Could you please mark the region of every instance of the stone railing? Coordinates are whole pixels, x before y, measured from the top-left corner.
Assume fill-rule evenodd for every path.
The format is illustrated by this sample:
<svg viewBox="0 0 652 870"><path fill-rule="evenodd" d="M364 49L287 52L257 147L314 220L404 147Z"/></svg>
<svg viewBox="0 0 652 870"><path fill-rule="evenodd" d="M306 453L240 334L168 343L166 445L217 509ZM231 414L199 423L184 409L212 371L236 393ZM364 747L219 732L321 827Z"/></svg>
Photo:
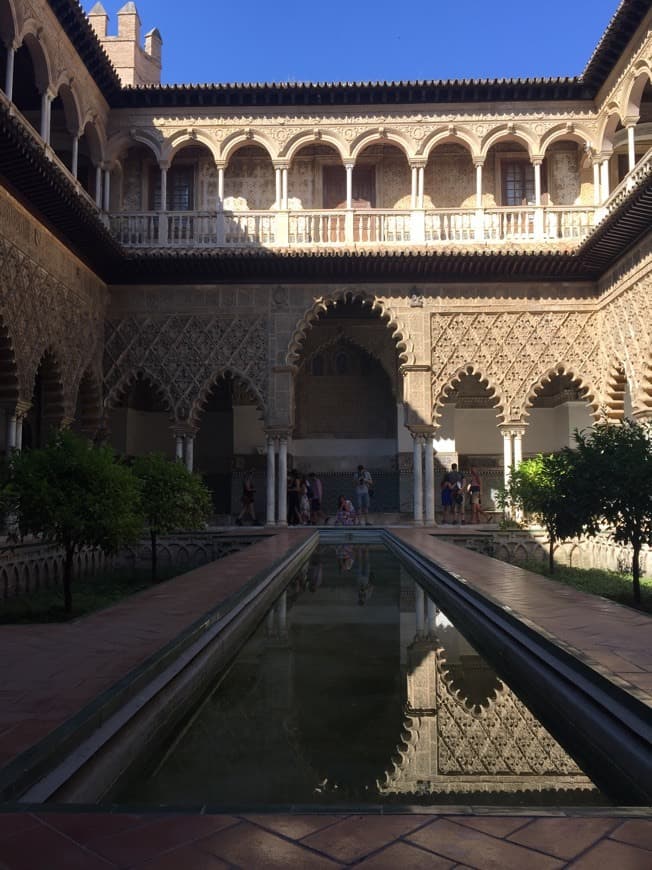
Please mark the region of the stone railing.
<svg viewBox="0 0 652 870"><path fill-rule="evenodd" d="M29 597L41 589L59 586L63 577L64 553L59 547L41 543L0 546L0 600L18 597ZM183 533L161 537L157 543L158 567L164 571L170 568L186 571L238 551L260 539L261 534L244 534L230 535L223 532L206 531L194 533ZM73 578L91 578L107 569L147 570L151 562L151 549L149 540L142 540L136 545L126 548L115 557L107 557L100 549L86 548L75 554L73 565Z"/></svg>
<svg viewBox="0 0 652 870"><path fill-rule="evenodd" d="M111 214L110 227L116 239L126 247L181 247L185 248L218 247L385 246L431 245L552 242L565 241L581 242L594 226L595 207L542 207L521 208L398 210L376 209L280 211L148 212Z"/></svg>
<svg viewBox="0 0 652 870"><path fill-rule="evenodd" d="M32 595L40 589L59 585L63 576L64 560L64 552L60 548L42 542L0 546L0 599ZM91 577L107 566L107 558L101 550L92 548L85 548L75 554L73 562L73 577Z"/></svg>

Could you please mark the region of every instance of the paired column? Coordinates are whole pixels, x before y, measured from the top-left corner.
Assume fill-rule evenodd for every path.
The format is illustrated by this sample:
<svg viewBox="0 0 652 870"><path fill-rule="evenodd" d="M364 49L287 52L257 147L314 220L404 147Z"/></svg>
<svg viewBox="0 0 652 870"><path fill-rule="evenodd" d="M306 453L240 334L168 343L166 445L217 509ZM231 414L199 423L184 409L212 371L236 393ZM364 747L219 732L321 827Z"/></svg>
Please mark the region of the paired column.
<svg viewBox="0 0 652 870"><path fill-rule="evenodd" d="M636 165L635 142L635 134L636 120L630 121L626 124L628 143L628 171L632 172Z"/></svg>
<svg viewBox="0 0 652 870"><path fill-rule="evenodd" d="M194 429L184 427L173 430L173 435L175 439L175 460L184 464L189 472L194 471L194 441L196 433Z"/></svg>
<svg viewBox="0 0 652 870"><path fill-rule="evenodd" d="M476 171L476 201L475 230L474 235L476 241L484 241L484 220L483 197L483 170L484 160L475 158L474 163Z"/></svg>
<svg viewBox="0 0 652 870"><path fill-rule="evenodd" d="M512 470L518 468L522 460L522 441L525 430L525 426L502 426L500 427L503 438L504 458L503 471L504 469L504 485L506 490L508 488Z"/></svg>
<svg viewBox="0 0 652 870"><path fill-rule="evenodd" d="M46 89L41 96L41 121L40 134L45 143L49 145L50 143L51 119L51 104L54 98L50 91Z"/></svg>
<svg viewBox="0 0 652 870"><path fill-rule="evenodd" d="M432 442L432 430L412 431L413 441L413 489L414 521L415 525L435 525L435 519L434 456Z"/></svg>
<svg viewBox="0 0 652 870"><path fill-rule="evenodd" d="M271 526L287 526L287 480L288 432L268 432L266 445L267 449L266 457L267 461L266 488L266 525ZM278 468L276 466L278 455Z"/></svg>

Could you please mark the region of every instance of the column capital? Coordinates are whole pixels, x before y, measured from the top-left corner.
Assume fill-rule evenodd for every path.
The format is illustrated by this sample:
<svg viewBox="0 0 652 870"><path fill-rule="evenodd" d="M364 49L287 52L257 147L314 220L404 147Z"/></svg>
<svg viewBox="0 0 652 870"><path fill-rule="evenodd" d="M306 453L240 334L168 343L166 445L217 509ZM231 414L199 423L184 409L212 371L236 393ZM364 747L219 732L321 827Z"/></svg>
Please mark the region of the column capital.
<svg viewBox="0 0 652 870"><path fill-rule="evenodd" d="M158 163L159 169L162 171L166 171L170 168L171 162L170 160L159 160Z"/></svg>
<svg viewBox="0 0 652 870"><path fill-rule="evenodd" d="M432 366L428 364L402 364L399 369L400 373L404 375L406 374L415 373L432 372Z"/></svg>
<svg viewBox="0 0 652 870"><path fill-rule="evenodd" d="M198 427L186 422L178 422L170 427L172 433L174 437L194 438L198 431Z"/></svg>
<svg viewBox="0 0 652 870"><path fill-rule="evenodd" d="M636 126L640 119L640 116L629 115L625 117L623 121L623 125L626 129L633 128Z"/></svg>
<svg viewBox="0 0 652 870"><path fill-rule="evenodd" d="M544 158L544 155L532 155L530 159L531 164L534 166L541 166L543 162Z"/></svg>
<svg viewBox="0 0 652 870"><path fill-rule="evenodd" d="M413 158L407 161L410 169L425 169L427 162L427 158Z"/></svg>
<svg viewBox="0 0 652 870"><path fill-rule="evenodd" d="M272 160L272 164L274 169L289 169L290 165L290 161L287 159L280 159L282 160L276 159L278 160Z"/></svg>
<svg viewBox="0 0 652 870"><path fill-rule="evenodd" d="M498 427L504 437L515 435L523 436L528 428L528 424L523 422L515 422L511 423L503 423L498 425Z"/></svg>

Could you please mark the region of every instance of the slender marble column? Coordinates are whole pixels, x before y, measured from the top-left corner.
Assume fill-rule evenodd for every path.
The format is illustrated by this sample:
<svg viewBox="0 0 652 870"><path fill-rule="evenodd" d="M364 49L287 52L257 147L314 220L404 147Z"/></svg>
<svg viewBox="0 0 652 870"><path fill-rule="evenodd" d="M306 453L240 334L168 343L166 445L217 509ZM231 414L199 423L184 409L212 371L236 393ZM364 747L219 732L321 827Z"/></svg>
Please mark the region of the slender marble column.
<svg viewBox="0 0 652 870"><path fill-rule="evenodd" d="M41 119L40 135L46 144L50 144L50 114L51 96L48 90L43 92L41 99Z"/></svg>
<svg viewBox="0 0 652 870"><path fill-rule="evenodd" d="M514 469L518 469L522 461L522 442L523 432L518 429L514 431L513 454L513 461Z"/></svg>
<svg viewBox="0 0 652 870"><path fill-rule="evenodd" d="M276 439L272 436L267 436L267 466L266 489L266 521L267 525L274 526L276 522L275 506L276 492L275 467L275 455Z"/></svg>
<svg viewBox="0 0 652 870"><path fill-rule="evenodd" d="M105 167L104 172L104 210L108 212L110 209L110 169Z"/></svg>
<svg viewBox="0 0 652 870"><path fill-rule="evenodd" d="M594 205L599 206L601 202L601 195L600 172L600 165L598 161L594 159L593 166L593 174L594 196Z"/></svg>
<svg viewBox="0 0 652 870"><path fill-rule="evenodd" d="M283 167L281 171L282 185L282 209L287 211L288 207L288 167Z"/></svg>
<svg viewBox="0 0 652 870"><path fill-rule="evenodd" d="M194 463L194 435L186 435L185 442L185 464L188 471L191 472L193 471Z"/></svg>
<svg viewBox="0 0 652 870"><path fill-rule="evenodd" d="M9 101L13 100L14 65L15 55L15 47L12 45L7 48L7 52L5 72L5 93Z"/></svg>
<svg viewBox="0 0 652 870"><path fill-rule="evenodd" d="M422 458L423 452L423 440L422 435L413 435L414 440L413 451L413 477L414 499L414 521L415 525L423 525L423 462Z"/></svg>
<svg viewBox="0 0 652 870"><path fill-rule="evenodd" d="M276 208L281 210L282 206L282 179L281 177L282 171L280 167L275 167L275 192Z"/></svg>
<svg viewBox="0 0 652 870"><path fill-rule="evenodd" d="M423 166L420 166L417 173L418 183L417 208L422 209L424 208L424 178L425 170Z"/></svg>
<svg viewBox="0 0 652 870"><path fill-rule="evenodd" d="M602 197L602 201L605 202L609 196L610 191L609 172L609 158L602 160L601 167L601 179Z"/></svg>
<svg viewBox="0 0 652 870"><path fill-rule="evenodd" d="M223 210L224 205L224 184L225 170L223 166L218 166L218 193L217 210Z"/></svg>
<svg viewBox="0 0 652 870"><path fill-rule="evenodd" d="M417 193L418 189L417 178L417 167L412 165L411 170L411 208L414 210L417 206Z"/></svg>
<svg viewBox="0 0 652 870"><path fill-rule="evenodd" d="M481 209L483 205L483 163L476 163L476 208Z"/></svg>
<svg viewBox="0 0 652 870"><path fill-rule="evenodd" d="M635 124L627 126L628 148L628 171L632 172L636 165L635 144Z"/></svg>
<svg viewBox="0 0 652 870"><path fill-rule="evenodd" d="M278 502L277 525L282 526L287 526L287 447L288 449L287 437L281 436L279 442L278 469Z"/></svg>
<svg viewBox="0 0 652 870"><path fill-rule="evenodd" d="M18 451L22 450L23 421L23 418L19 416L16 420L16 436L15 449Z"/></svg>
<svg viewBox="0 0 652 870"><path fill-rule="evenodd" d="M425 438L424 458L425 466L425 519L426 525L435 525L435 493L434 470L434 458L432 438L432 434L428 434Z"/></svg>
<svg viewBox="0 0 652 870"><path fill-rule="evenodd" d="M436 618L437 612L435 604L428 596L426 599L427 612L427 616L428 634L432 636L436 631Z"/></svg>
<svg viewBox="0 0 652 870"><path fill-rule="evenodd" d="M345 167L346 171L346 208L351 210L352 206L352 187L353 165L348 163Z"/></svg>
<svg viewBox="0 0 652 870"><path fill-rule="evenodd" d="M102 199L102 169L100 165L97 164L95 172L95 202L97 207L101 209Z"/></svg>
<svg viewBox="0 0 652 870"><path fill-rule="evenodd" d="M78 176L78 165L79 143L79 135L74 135L72 143L71 173L76 179Z"/></svg>
<svg viewBox="0 0 652 870"><path fill-rule="evenodd" d="M182 462L184 457L184 439L182 435L175 435L175 457L177 461Z"/></svg>
<svg viewBox="0 0 652 870"><path fill-rule="evenodd" d="M7 455L16 448L17 420L15 413L7 416L6 448Z"/></svg>

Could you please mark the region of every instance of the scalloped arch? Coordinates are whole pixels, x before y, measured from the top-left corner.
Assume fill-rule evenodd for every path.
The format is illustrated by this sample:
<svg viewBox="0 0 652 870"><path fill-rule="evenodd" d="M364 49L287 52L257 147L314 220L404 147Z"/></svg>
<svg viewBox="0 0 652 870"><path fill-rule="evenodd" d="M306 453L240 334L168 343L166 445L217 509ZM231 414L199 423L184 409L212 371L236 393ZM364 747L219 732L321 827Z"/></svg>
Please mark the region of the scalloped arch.
<svg viewBox="0 0 652 870"><path fill-rule="evenodd" d="M639 115L642 96L645 88L648 83L652 83L652 66L648 60L642 60L632 71L631 75L623 92L621 108L626 116Z"/></svg>
<svg viewBox="0 0 652 870"><path fill-rule="evenodd" d="M16 41L18 30L18 20L13 0L2 0L0 7L0 38L4 39L6 44L7 43Z"/></svg>
<svg viewBox="0 0 652 870"><path fill-rule="evenodd" d="M568 130L566 124L560 124L554 126L541 137L539 144L539 153L544 156L546 151L555 141L565 140L569 140L596 148L597 143L593 141L590 132L584 129L579 125L575 125L572 130Z"/></svg>
<svg viewBox="0 0 652 870"><path fill-rule="evenodd" d="M168 392L156 377L145 367L139 367L131 370L126 373L119 379L106 396L104 400L104 406L106 410L111 410L115 408L125 393L139 377L148 383L160 397L164 400L171 418L174 419L173 402Z"/></svg>
<svg viewBox="0 0 652 870"><path fill-rule="evenodd" d="M516 139L524 144L530 157L536 154L536 142L530 133L519 125L502 124L492 129L483 139L481 147L480 156L485 160L491 147L502 140Z"/></svg>
<svg viewBox="0 0 652 870"><path fill-rule="evenodd" d="M622 123L621 108L614 103L610 103L607 107L605 116L598 130L597 140L598 144L598 150L602 152L613 150L613 135L619 123Z"/></svg>
<svg viewBox="0 0 652 870"><path fill-rule="evenodd" d="M550 380L559 375L566 375L579 385L580 391L586 391L583 397L590 409L590 416L597 420L600 415L598 392L584 375L577 372L574 366L566 362L561 362L548 369L534 382L528 391L523 408L523 416L527 416L537 394Z"/></svg>
<svg viewBox="0 0 652 870"><path fill-rule="evenodd" d="M446 128L432 133L426 137L418 153L428 159L431 155L432 151L442 144L449 142L456 144L464 144L470 153L472 158L479 157L481 150L481 144L479 138L467 130L458 130L453 134Z"/></svg>
<svg viewBox="0 0 652 870"><path fill-rule="evenodd" d="M136 144L142 145L151 151L155 160L159 163L162 159L161 152L161 142L155 139L152 131L144 130L136 130L131 133L121 131L111 136L106 145L106 150L107 158L111 161L120 160L123 154L132 146Z"/></svg>
<svg viewBox="0 0 652 870"><path fill-rule="evenodd" d="M628 380L625 363L623 359L612 357L608 369L605 385L604 393L600 407L600 412L609 420L622 420L624 415L625 396Z"/></svg>
<svg viewBox="0 0 652 870"><path fill-rule="evenodd" d="M27 49L31 58L37 86L41 92L50 87L52 82L52 68L47 46L43 40L39 39L38 35L41 25L34 19L28 19L23 26L20 37L20 41Z"/></svg>
<svg viewBox="0 0 652 870"><path fill-rule="evenodd" d="M200 129L196 129L192 128L184 131L177 131L169 137L165 139L161 147L161 151L162 159L172 162L177 154L186 147L192 147L192 144L198 143L206 147L216 162L219 156L219 148L213 139L207 135Z"/></svg>
<svg viewBox="0 0 652 870"><path fill-rule="evenodd" d="M210 376L206 378L191 405L188 416L188 422L192 425L199 427L204 406L212 389L220 379L230 376L234 380L238 380L245 384L256 400L256 406L263 420L266 414L266 405L258 389L252 380L245 374L229 366L225 366Z"/></svg>
<svg viewBox="0 0 652 870"><path fill-rule="evenodd" d="M415 155L413 147L407 138L393 130L386 129L382 132L380 127L375 129L369 130L364 132L351 143L350 152L349 156L356 162L362 152L368 147L376 143L385 144L390 143L398 146L408 160L412 159Z"/></svg>
<svg viewBox="0 0 652 870"><path fill-rule="evenodd" d="M349 289L343 289L325 297L319 297L297 323L293 334L290 340L288 351L286 355L286 364L296 367L301 355L301 349L307 334L314 322L321 314L327 312L329 308L349 299L352 300L359 299L363 304L370 305L371 309L379 314L381 319L391 331L392 337L396 344L400 364L406 365L414 363L414 349L405 326L400 323L386 302L372 294L361 291L356 291Z"/></svg>
<svg viewBox="0 0 652 870"><path fill-rule="evenodd" d="M445 396L457 385L463 376L477 377L491 398L495 400L494 410L498 419L504 421L506 404L498 386L491 378L484 375L481 370L470 362L457 368L440 389L438 395L434 397L432 409L433 422L438 426L438 421L441 416Z"/></svg>
<svg viewBox="0 0 652 870"><path fill-rule="evenodd" d="M319 129L318 133L304 131L291 138L279 152L279 157L286 158L291 162L294 158L299 150L309 145L320 144L327 144L333 147L337 152L342 161L346 158L347 146L345 142L332 131Z"/></svg>
<svg viewBox="0 0 652 870"><path fill-rule="evenodd" d="M254 130L249 131L239 130L226 137L222 143L219 152L219 159L227 165L236 152L241 148L253 144L258 145L265 150L272 161L278 158L278 151L276 146L270 138L259 132Z"/></svg>

